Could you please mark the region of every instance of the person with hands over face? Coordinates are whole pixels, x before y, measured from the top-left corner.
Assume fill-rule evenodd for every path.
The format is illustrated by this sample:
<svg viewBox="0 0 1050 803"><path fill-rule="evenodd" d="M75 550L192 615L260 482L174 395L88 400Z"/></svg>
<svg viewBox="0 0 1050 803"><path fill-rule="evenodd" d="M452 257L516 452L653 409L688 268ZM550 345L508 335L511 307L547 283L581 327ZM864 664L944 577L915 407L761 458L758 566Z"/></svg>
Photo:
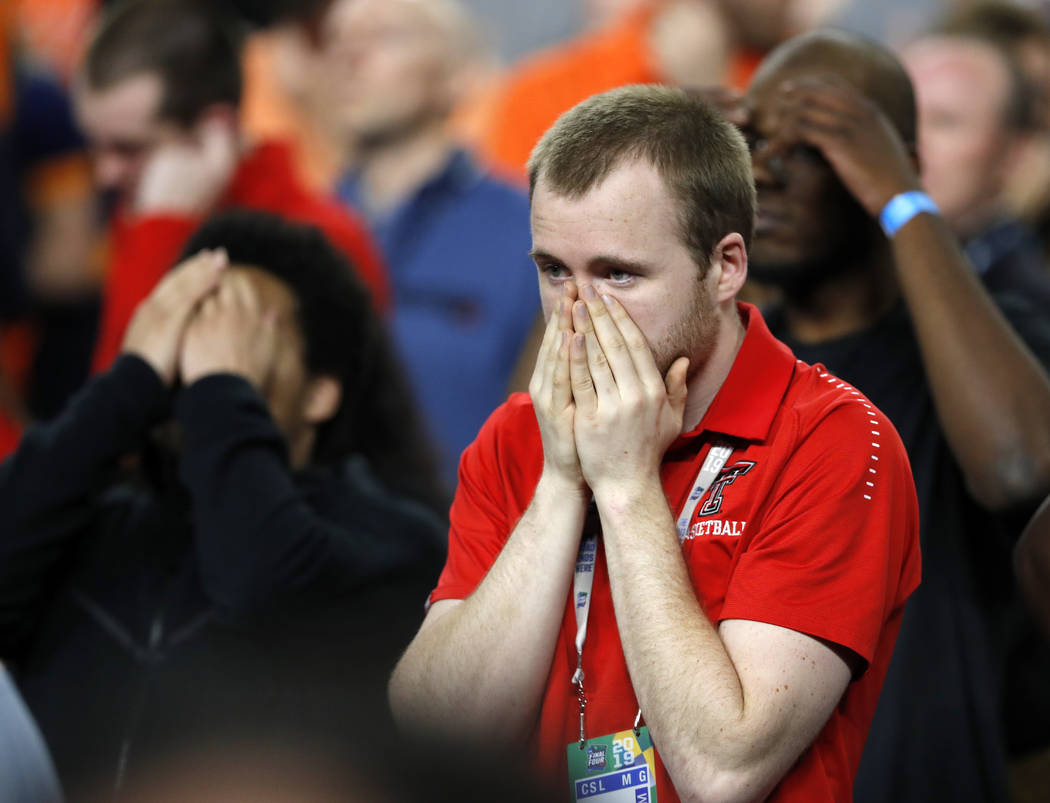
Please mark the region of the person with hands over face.
<svg viewBox="0 0 1050 803"><path fill-rule="evenodd" d="M322 232L258 212L239 211L212 218L187 244L187 255L138 307L127 329L121 355L110 369L91 380L54 421L29 430L15 454L0 467L0 502L8 512L0 526L0 655L12 673L49 746L68 794L120 789L153 761L207 738L316 741L343 738L362 716L381 730L385 707L376 703L398 652L419 622L418 598L433 584L444 551L439 521L444 509L406 389L367 291Z"/></svg>
<svg viewBox="0 0 1050 803"><path fill-rule="evenodd" d="M922 538L923 583L908 607L853 792L858 801L1008 800L1002 715L1005 649L1003 635L1010 597L1011 540L1050 488L1050 331L1044 313L1018 288L999 288L991 295L959 249L955 234L922 189L916 155L916 106L910 80L899 60L882 46L843 32L821 31L793 39L772 52L760 66L746 95L735 101L718 92L750 144L758 204L750 277L778 288L783 301L765 313L772 332L805 361L822 363L868 396L892 420L907 448L918 492Z"/></svg>
<svg viewBox="0 0 1050 803"><path fill-rule="evenodd" d="M678 89L635 85L594 96L567 113L543 136L530 161L532 247L547 324L527 396L518 393L494 413L463 457L451 518L449 556L423 624L390 680L394 718L405 728L443 731L524 753L561 798L602 800L622 790L660 800L846 800L906 600L919 582L917 512L907 459L891 424L860 392L818 366L805 365L769 335L758 309L734 299L746 277L755 196L744 141L712 108Z"/></svg>
<svg viewBox="0 0 1050 803"><path fill-rule="evenodd" d="M214 212L232 208L262 209L293 221L319 226L344 254L370 288L377 309L384 312L390 303L385 267L362 221L342 204L309 191L297 178L288 144L276 140L251 142L239 124L242 83L238 26L215 5L196 0L131 0L107 10L89 46L74 85L75 112L92 150L96 183L115 201L109 228L109 261L93 364L95 372L107 369L119 353L125 329L137 304L149 295L203 219Z"/></svg>

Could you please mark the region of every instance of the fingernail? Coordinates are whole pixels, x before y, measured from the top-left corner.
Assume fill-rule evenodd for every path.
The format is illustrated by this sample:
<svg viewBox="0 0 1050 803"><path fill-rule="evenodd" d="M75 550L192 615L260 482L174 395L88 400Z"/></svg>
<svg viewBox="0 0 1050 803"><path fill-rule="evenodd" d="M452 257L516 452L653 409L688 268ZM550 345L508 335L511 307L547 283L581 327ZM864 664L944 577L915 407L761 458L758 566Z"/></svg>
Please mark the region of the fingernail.
<svg viewBox="0 0 1050 803"><path fill-rule="evenodd" d="M581 294L583 298L589 301L595 300L597 296L596 292L592 285L587 285L582 288Z"/></svg>
<svg viewBox="0 0 1050 803"><path fill-rule="evenodd" d="M609 295L603 293L601 297L606 306L611 308L613 304L613 298Z"/></svg>
<svg viewBox="0 0 1050 803"><path fill-rule="evenodd" d="M576 302L573 307L573 313L577 316L582 319L586 319L588 315L588 311L586 305L582 302Z"/></svg>
<svg viewBox="0 0 1050 803"><path fill-rule="evenodd" d="M580 347L584 346L585 342L585 338L583 334L579 333L574 335L574 341L575 345Z"/></svg>

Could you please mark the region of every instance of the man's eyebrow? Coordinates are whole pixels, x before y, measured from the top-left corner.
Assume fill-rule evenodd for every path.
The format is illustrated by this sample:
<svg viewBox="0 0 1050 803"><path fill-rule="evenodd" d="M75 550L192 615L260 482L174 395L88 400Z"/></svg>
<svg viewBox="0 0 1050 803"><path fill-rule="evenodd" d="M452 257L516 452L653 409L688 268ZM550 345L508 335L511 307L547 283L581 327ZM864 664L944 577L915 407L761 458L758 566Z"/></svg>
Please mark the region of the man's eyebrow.
<svg viewBox="0 0 1050 803"><path fill-rule="evenodd" d="M647 272L651 266L644 262L610 255L598 255L588 260L588 268L592 270L599 267L620 269L630 272ZM563 264L562 260L540 249L532 248L528 255L535 261L553 262Z"/></svg>
<svg viewBox="0 0 1050 803"><path fill-rule="evenodd" d="M589 261L589 267L593 269L597 267L612 268L634 273L643 273L650 270L650 265L645 262L622 257L607 255L600 255L593 258Z"/></svg>
<svg viewBox="0 0 1050 803"><path fill-rule="evenodd" d="M540 249L532 248L528 253L529 257L535 261L539 260L553 262L561 262L556 257Z"/></svg>

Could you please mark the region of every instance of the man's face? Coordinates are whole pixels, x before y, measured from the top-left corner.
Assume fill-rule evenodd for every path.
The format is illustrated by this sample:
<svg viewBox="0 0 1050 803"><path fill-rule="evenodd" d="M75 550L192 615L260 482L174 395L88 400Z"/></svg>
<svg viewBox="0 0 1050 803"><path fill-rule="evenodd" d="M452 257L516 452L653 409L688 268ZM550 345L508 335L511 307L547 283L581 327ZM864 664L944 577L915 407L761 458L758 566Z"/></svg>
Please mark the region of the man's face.
<svg viewBox="0 0 1050 803"><path fill-rule="evenodd" d="M1004 125L1004 112L1009 90L1009 74L1004 64L989 46L963 40L931 39L916 44L905 53L903 60L915 87L919 121L918 147L924 185L950 225L961 235L982 224L1001 194L1006 176L1007 153L1011 138Z"/></svg>
<svg viewBox="0 0 1050 803"><path fill-rule="evenodd" d="M813 282L844 268L848 244L857 242L858 235L868 224L868 218L819 151L806 143L785 139L778 118L782 111L782 84L824 72L789 66L781 69L759 74L748 91L746 102L751 111L751 123L742 130L750 148L757 196L757 213L749 264L749 275L757 281L784 284Z"/></svg>
<svg viewBox="0 0 1050 803"><path fill-rule="evenodd" d="M579 287L591 285L599 292L616 297L646 337L662 374L678 356L688 356L698 369L711 348L716 327L714 294L680 237L678 207L656 170L645 162L633 162L615 168L605 180L581 198L569 198L552 192L542 179L536 185L531 206L532 254L538 268L540 293L545 316L549 317L562 295L565 282L572 279Z"/></svg>
<svg viewBox="0 0 1050 803"><path fill-rule="evenodd" d="M77 81L74 98L78 122L88 138L94 159L95 178L101 189L118 192L123 197L129 197L134 193L147 160L157 146L185 140L187 134L175 124L160 120L158 115L163 89L159 76L151 73L142 73L123 80L105 89L97 90L89 86L83 78Z"/></svg>
<svg viewBox="0 0 1050 803"><path fill-rule="evenodd" d="M433 17L422 6L422 0L337 0L325 18L324 51L336 79L332 83L337 123L356 141L368 143L411 133L419 126L444 117L450 110L448 79L451 59L443 33Z"/></svg>

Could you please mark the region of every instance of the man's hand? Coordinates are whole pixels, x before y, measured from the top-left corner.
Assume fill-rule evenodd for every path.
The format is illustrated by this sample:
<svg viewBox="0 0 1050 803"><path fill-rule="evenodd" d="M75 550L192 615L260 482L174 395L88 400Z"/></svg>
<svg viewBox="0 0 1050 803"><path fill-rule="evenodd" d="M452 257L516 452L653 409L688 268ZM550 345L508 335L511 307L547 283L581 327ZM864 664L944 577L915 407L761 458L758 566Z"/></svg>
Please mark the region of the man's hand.
<svg viewBox="0 0 1050 803"><path fill-rule="evenodd" d="M133 205L134 212L141 215L156 214L172 214L192 216L202 216L210 210L228 186L237 165L238 157L238 144L236 130L230 122L222 119L204 119L195 129L191 138L185 142L166 144L158 147L149 157L139 181Z"/></svg>
<svg viewBox="0 0 1050 803"><path fill-rule="evenodd" d="M202 251L171 270L149 296L137 307L126 332L122 347L123 352L136 354L151 365L166 386L171 386L174 381L181 343L187 323L200 302L217 288L229 259L224 249L214 251Z"/></svg>
<svg viewBox="0 0 1050 803"><path fill-rule="evenodd" d="M597 498L605 489L658 478L661 461L668 446L680 434L687 392L686 381L689 359L680 356L668 369L666 378L661 376L645 337L618 302L610 296L598 297L593 287L587 286L580 292L584 299L572 305L575 331L570 350L571 387L576 409L574 424L575 440L583 476Z"/></svg>
<svg viewBox="0 0 1050 803"><path fill-rule="evenodd" d="M769 145L773 155L779 150L786 151L800 142L813 146L823 154L847 189L872 216L877 218L886 204L899 193L922 189L913 160L895 128L877 106L844 80L830 76L806 78L782 84L779 104L775 108L776 123L770 130L776 132Z"/></svg>
<svg viewBox="0 0 1050 803"><path fill-rule="evenodd" d="M569 372L569 342L572 336L572 306L577 294L575 283L566 281L564 294L551 314L538 353L536 365L528 388L539 427L544 455L544 474L583 491L585 487L574 440L573 425L575 407L573 403Z"/></svg>
<svg viewBox="0 0 1050 803"><path fill-rule="evenodd" d="M241 375L260 390L264 387L272 369L277 351L277 315L270 310L264 309L258 294L247 275L231 273L224 276L217 292L206 300L186 328L179 361L181 379L188 386L206 374L229 373Z"/></svg>

